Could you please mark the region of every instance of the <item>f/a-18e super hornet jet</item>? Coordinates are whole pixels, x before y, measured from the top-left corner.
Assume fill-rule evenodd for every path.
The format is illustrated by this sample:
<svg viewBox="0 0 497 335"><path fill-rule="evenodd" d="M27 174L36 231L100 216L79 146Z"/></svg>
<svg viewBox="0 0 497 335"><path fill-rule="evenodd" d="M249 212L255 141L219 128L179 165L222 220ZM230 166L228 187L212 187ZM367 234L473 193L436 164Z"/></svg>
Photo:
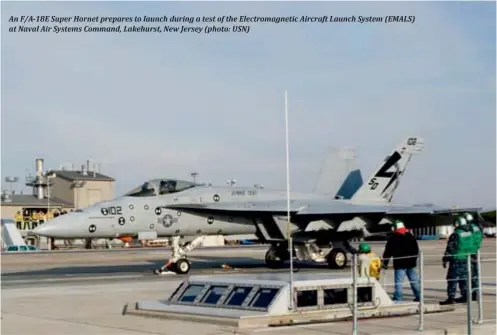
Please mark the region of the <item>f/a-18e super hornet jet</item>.
<svg viewBox="0 0 497 335"><path fill-rule="evenodd" d="M171 240L172 256L162 268L153 270L157 273L170 272L185 274L190 271L191 264L187 257L188 252L201 244L206 235L233 235L254 234L261 242L271 244L265 258L268 267L276 267L288 260L289 254L287 242L290 235L293 239L296 258L300 260L312 260L319 263L328 263L331 268L343 268L347 261L346 245L350 239L383 230L386 225L380 223L386 219L401 218L411 227L431 224L426 219L410 221L420 215L439 216L453 212L429 205L424 206L396 204L390 202L413 154L421 152L424 146L423 138L409 137L400 144L350 199L338 199L334 196L312 193L290 192L290 228L287 232L287 195L285 190L274 190L251 187L203 185L177 179L161 179L151 180L128 193L111 201L105 201L57 218L35 229L34 234L57 238L117 238L125 236L144 236L148 238L167 237ZM329 229L316 231L306 229L310 223L320 221ZM326 254L321 248L330 248ZM437 224L448 224L443 220ZM188 238L192 241L180 243Z"/></svg>

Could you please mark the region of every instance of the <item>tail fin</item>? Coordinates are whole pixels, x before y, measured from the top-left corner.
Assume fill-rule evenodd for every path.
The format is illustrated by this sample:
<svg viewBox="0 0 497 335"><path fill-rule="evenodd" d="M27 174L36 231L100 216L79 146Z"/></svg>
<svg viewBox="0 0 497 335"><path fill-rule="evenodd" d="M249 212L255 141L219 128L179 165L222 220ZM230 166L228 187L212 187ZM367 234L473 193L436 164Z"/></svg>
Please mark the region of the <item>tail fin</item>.
<svg viewBox="0 0 497 335"><path fill-rule="evenodd" d="M351 199L353 196L360 188L363 184L363 181L360 169L356 169L358 170L351 171L348 175L335 196L336 199Z"/></svg>
<svg viewBox="0 0 497 335"><path fill-rule="evenodd" d="M325 160L322 165L313 191L315 193L333 196L336 195L342 198L349 199L357 190L362 184L362 177L360 177L359 185L357 185L357 172L356 172L354 185L354 180L350 180L352 172L357 171L358 167L355 154L355 150L351 148L341 147L329 147ZM343 194L339 191L345 187L348 191Z"/></svg>
<svg viewBox="0 0 497 335"><path fill-rule="evenodd" d="M371 201L390 202L393 196L395 191L399 185L401 177L405 171L410 160L413 154L422 152L424 145L424 139L419 137L409 137L404 141L394 150L392 154L388 156L380 167L368 178L366 183L356 192L352 199L362 201Z"/></svg>

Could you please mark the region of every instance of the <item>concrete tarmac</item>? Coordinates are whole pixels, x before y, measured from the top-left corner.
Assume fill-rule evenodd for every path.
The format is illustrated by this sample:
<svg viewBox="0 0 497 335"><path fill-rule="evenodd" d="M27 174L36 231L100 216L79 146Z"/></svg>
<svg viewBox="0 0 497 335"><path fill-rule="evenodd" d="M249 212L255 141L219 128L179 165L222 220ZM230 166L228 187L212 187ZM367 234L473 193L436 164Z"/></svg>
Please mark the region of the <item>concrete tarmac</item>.
<svg viewBox="0 0 497 335"><path fill-rule="evenodd" d="M150 270L160 265L169 255L163 249L129 253L121 252L68 253L27 255L10 255L2 259L2 334L62 334L66 335L115 334L221 335L239 333L229 327L166 320L150 319L121 315L124 304L140 300L165 299L186 276L154 276ZM265 248L222 248L218 249L198 249L191 253L193 265L190 275L201 274L228 275L234 272L268 272L264 265ZM485 239L482 249L482 284L484 295L484 325L475 325L473 334L495 334L496 256L495 239ZM446 299L445 269L441 266L441 256L445 247L445 241L422 241L420 246L425 255L425 302L435 302ZM418 316L375 320L359 320L359 334L404 334L416 332ZM456 312L425 315L425 334L448 334L447 328L458 327L459 334L466 334L466 305L458 305ZM276 333L280 335L301 334L351 334L352 326L351 322L336 322L324 324L275 328L255 330L250 333ZM393 292L393 273L391 269L383 273L381 280L389 293ZM295 265L301 271L321 272L332 271L323 266L312 264ZM373 243L373 250L381 255L384 243ZM405 299L413 299L406 279L405 286ZM227 263L239 270L221 270L222 263ZM473 318L478 316L477 304L473 303ZM350 276L350 267L340 271L345 276Z"/></svg>
<svg viewBox="0 0 497 335"><path fill-rule="evenodd" d="M145 277L152 280L158 277L152 274L152 269L161 267L170 255L170 250L165 248L156 249L127 249L117 252L110 252L104 249L85 252L77 251L72 253L67 251L51 253L47 252L26 254L26 253L11 254L6 257L2 256L2 288L39 285L45 286L54 283L70 281L72 283L99 280L116 282L117 281L141 280ZM266 268L264 258L268 246L241 246L233 247L227 246L225 247L217 247L199 248L189 253L189 258L192 262L191 274L226 273L222 268L222 264L228 264L240 271L258 272L277 271L288 271L284 269L278 270L271 270ZM327 264L316 264L312 262L294 262L295 267L301 271L328 270ZM374 242L370 245L381 246L385 243Z"/></svg>

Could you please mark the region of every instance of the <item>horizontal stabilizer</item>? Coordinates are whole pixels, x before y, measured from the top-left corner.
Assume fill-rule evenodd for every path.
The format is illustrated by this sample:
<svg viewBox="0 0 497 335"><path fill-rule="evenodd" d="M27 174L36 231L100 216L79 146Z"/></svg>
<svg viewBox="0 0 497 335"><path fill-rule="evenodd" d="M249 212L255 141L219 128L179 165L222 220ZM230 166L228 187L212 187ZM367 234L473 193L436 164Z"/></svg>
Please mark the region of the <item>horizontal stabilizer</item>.
<svg viewBox="0 0 497 335"><path fill-rule="evenodd" d="M482 211L484 209L480 207L481 208L467 208L447 209L438 209L433 212L436 214L457 214L469 212L470 213L478 213Z"/></svg>

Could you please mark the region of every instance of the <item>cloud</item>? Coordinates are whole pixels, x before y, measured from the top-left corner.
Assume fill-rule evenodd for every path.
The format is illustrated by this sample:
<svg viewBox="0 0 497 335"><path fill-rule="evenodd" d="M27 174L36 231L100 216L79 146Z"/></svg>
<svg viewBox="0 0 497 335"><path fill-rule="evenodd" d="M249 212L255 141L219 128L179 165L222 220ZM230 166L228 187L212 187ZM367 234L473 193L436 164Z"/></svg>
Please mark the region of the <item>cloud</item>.
<svg viewBox="0 0 497 335"><path fill-rule="evenodd" d="M426 137L426 151L414 160L399 191L398 201L491 206L495 202L495 172L495 4L422 3L313 3L222 3L138 3L2 3L2 174L20 174L19 169L30 167L35 156L43 156L53 168L63 161L81 162L90 157L103 163L105 172L118 178L118 194L146 179L159 176L187 178L192 170L199 171L201 179L219 183L231 177L247 184L262 183L269 187L285 187L285 147L283 90L289 90L290 134L293 188L311 190L327 148L332 144L356 147L365 177L404 138L413 134ZM208 35L128 34L47 34L7 33L9 15L24 15L29 8L29 13L57 15L279 15L416 15L416 24L252 24L250 34L221 33Z"/></svg>

